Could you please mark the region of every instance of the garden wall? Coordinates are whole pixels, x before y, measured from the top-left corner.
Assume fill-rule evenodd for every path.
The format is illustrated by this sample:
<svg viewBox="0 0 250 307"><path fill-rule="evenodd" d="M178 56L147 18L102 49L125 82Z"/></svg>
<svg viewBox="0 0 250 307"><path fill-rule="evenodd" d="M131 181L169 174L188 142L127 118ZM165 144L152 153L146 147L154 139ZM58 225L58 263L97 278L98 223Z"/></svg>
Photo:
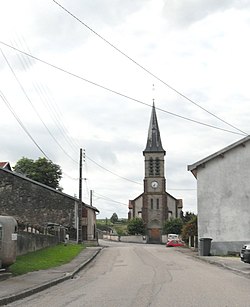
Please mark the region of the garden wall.
<svg viewBox="0 0 250 307"><path fill-rule="evenodd" d="M18 233L17 238L17 256L26 254L29 252L33 252L37 250L45 248L50 246L54 246L58 244L60 240L58 236L46 235L34 233L24 232L20 233Z"/></svg>
<svg viewBox="0 0 250 307"><path fill-rule="evenodd" d="M116 241L124 242L137 243L147 243L147 237L145 236L140 235L130 236L120 236L120 237L116 235L107 235L103 234L103 239L105 240Z"/></svg>

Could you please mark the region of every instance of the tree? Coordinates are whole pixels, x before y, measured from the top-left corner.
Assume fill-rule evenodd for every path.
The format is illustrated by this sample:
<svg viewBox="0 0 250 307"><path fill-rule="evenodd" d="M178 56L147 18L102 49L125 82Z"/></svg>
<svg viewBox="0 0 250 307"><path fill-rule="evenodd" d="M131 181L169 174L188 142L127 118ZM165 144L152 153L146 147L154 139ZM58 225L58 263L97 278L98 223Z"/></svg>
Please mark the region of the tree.
<svg viewBox="0 0 250 307"><path fill-rule="evenodd" d="M118 222L118 215L115 213L113 213L110 219L110 221L114 224Z"/></svg>
<svg viewBox="0 0 250 307"><path fill-rule="evenodd" d="M197 216L195 215L192 219L183 226L182 231L182 236L183 240L187 242L190 235L191 236L197 236L198 234L197 220Z"/></svg>
<svg viewBox="0 0 250 307"><path fill-rule="evenodd" d="M137 217L130 220L127 226L127 230L129 235L144 235L145 233L145 228L143 220L140 218Z"/></svg>
<svg viewBox="0 0 250 307"><path fill-rule="evenodd" d="M196 215L194 213L187 211L186 211L184 215L181 216L183 217L181 217L184 224L185 224L192 220Z"/></svg>
<svg viewBox="0 0 250 307"><path fill-rule="evenodd" d="M23 157L21 159L17 161L16 165L14 167L14 171L21 174L26 176L31 179L39 182L55 189L61 190L63 189L59 186L59 182L62 177L62 171L59 165L52 163L52 161L48 160L45 158L38 158L38 159L34 161L34 160Z"/></svg>
<svg viewBox="0 0 250 307"><path fill-rule="evenodd" d="M181 219L179 218L170 218L170 220L167 220L164 224L163 229L163 233L166 234L181 234L182 226L183 228L183 223Z"/></svg>

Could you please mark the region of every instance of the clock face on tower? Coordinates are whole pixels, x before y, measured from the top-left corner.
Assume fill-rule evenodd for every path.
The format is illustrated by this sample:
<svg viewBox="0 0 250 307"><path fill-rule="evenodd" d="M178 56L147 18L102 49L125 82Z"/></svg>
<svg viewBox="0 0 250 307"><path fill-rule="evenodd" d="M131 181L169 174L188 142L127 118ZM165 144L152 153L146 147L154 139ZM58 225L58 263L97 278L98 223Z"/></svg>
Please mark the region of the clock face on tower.
<svg viewBox="0 0 250 307"><path fill-rule="evenodd" d="M158 185L159 185L157 181L153 181L151 184L152 188L154 188L154 189L158 187Z"/></svg>

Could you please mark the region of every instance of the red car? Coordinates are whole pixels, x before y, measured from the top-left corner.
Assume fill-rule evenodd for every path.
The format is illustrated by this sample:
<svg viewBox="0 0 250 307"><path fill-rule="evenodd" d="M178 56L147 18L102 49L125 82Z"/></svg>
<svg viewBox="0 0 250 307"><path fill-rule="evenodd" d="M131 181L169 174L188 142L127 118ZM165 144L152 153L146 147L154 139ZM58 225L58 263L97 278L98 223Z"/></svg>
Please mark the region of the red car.
<svg viewBox="0 0 250 307"><path fill-rule="evenodd" d="M171 240L166 243L166 247L177 247L184 246L184 242L183 242L179 240Z"/></svg>

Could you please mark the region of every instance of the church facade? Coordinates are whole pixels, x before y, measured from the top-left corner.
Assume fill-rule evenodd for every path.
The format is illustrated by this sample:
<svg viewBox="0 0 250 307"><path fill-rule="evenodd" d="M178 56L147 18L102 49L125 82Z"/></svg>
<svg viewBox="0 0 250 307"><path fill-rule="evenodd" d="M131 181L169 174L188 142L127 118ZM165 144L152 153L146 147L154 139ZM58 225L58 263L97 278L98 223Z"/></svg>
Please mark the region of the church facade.
<svg viewBox="0 0 250 307"><path fill-rule="evenodd" d="M145 176L144 177L144 192L134 199L129 201L129 211L128 218L131 219L137 217L142 218L145 224L148 243L161 243L163 224L164 226L165 221L171 218L177 218L181 216L182 208L182 199L177 199L168 193L166 191L165 164L165 155L166 153L162 146L159 128L154 104L153 104L150 122L149 126L147 142L145 150L143 151L144 159Z"/></svg>

